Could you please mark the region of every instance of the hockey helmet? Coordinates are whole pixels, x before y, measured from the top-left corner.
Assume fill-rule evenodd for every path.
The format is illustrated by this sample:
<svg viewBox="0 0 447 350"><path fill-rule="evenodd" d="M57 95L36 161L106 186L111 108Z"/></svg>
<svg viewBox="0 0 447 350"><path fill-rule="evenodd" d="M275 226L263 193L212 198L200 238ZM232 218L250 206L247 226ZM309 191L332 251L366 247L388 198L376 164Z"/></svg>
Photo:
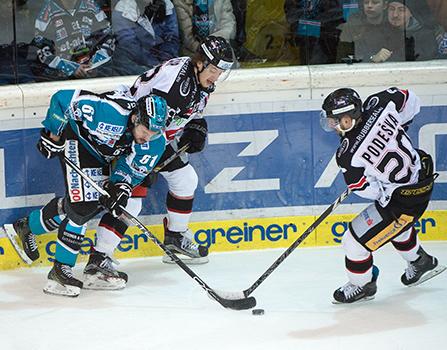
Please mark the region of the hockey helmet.
<svg viewBox="0 0 447 350"><path fill-rule="evenodd" d="M231 69L234 63L234 56L233 51L231 46L224 38L216 36L207 36L203 41L198 48L199 53L206 58L205 67L209 64L211 64L223 70L227 70Z"/></svg>
<svg viewBox="0 0 447 350"><path fill-rule="evenodd" d="M160 133L164 132L166 126L167 112L167 105L166 100L162 97L154 95L148 95L140 98L137 102L136 114L136 118L135 125L141 124L145 126L150 130L154 132Z"/></svg>
<svg viewBox="0 0 447 350"><path fill-rule="evenodd" d="M356 121L362 116L362 102L358 93L354 90L350 88L342 88L334 91L327 96L323 102L322 109L320 116L320 124L325 131L331 131L337 128L338 123L343 116L348 115L354 120L354 126Z"/></svg>

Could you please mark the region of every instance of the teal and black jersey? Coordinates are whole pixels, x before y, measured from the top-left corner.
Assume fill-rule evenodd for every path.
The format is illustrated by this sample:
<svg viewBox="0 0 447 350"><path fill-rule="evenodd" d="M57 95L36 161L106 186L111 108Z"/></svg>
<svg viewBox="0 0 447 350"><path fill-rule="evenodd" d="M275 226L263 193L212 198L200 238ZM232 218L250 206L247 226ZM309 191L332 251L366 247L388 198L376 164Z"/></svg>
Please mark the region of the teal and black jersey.
<svg viewBox="0 0 447 350"><path fill-rule="evenodd" d="M135 101L118 91L114 91L98 94L83 90L61 90L53 95L46 117L42 124L49 131L53 134L63 136L64 129L68 127L77 135L79 141L101 164L109 164L116 158L117 162L111 177L112 182L125 182L134 186L141 182L156 164L165 148L165 137L161 136L144 144L135 144L132 132L132 124L129 119L132 111L136 105Z"/></svg>

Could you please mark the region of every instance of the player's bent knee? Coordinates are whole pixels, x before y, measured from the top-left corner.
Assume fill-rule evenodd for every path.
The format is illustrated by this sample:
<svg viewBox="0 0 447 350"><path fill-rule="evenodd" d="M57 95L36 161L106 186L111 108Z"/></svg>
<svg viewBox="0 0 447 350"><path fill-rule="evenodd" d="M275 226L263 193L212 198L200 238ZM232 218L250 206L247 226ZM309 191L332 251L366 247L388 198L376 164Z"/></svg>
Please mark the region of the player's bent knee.
<svg viewBox="0 0 447 350"><path fill-rule="evenodd" d="M95 201L91 202L87 202L71 203L66 199L64 202L64 208L68 218L76 224L79 225L83 225L86 223L102 210L98 208L98 202Z"/></svg>
<svg viewBox="0 0 447 350"><path fill-rule="evenodd" d="M167 180L170 192L179 197L186 197L193 196L198 184L198 176L196 172L192 166L189 164L182 168L167 174L167 175L163 174Z"/></svg>

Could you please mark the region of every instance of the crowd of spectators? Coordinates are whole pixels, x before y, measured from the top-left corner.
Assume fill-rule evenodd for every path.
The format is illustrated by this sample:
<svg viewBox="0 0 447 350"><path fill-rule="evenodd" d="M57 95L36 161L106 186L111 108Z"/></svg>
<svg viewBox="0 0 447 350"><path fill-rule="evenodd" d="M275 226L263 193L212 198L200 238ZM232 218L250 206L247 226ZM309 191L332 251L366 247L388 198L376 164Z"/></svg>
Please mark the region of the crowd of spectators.
<svg viewBox="0 0 447 350"><path fill-rule="evenodd" d="M16 0L2 0L0 4L0 20L3 31L0 43L0 85L20 83L125 75L136 75L173 57L193 54L202 39L209 35L222 36L230 42L240 63L262 61L263 57L258 57L248 49L247 42L248 33L253 34L246 25L247 16L256 16L255 9L260 0ZM414 61L447 58L447 1L439 0L279 0L273 5L281 8L285 24L289 29L286 40L294 46L299 64L319 64L367 62ZM264 38L256 38L257 43Z"/></svg>

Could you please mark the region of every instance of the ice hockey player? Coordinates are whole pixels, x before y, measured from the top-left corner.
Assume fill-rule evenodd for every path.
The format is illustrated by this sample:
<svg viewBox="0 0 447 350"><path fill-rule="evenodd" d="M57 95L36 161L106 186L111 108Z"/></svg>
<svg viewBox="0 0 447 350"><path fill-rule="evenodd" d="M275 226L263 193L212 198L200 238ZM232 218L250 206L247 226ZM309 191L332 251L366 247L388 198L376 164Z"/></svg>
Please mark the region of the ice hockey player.
<svg viewBox="0 0 447 350"><path fill-rule="evenodd" d="M35 235L58 230L54 265L48 275L48 282L44 289L45 293L74 297L78 296L84 284L73 276L72 268L75 264L86 229L87 222L99 213L105 208L114 216L121 215L120 207L126 207L132 188L142 182L164 152L165 146L164 132L167 116L167 106L164 98L153 95L144 96L136 102L119 92L96 94L83 90L60 90L52 96L37 146L39 151L47 158L66 156L96 182L100 184L105 183L104 188L110 196L101 196L72 169L61 160L62 169L65 179L66 197L55 198L39 210L34 210L26 217L18 220L12 225L5 225L5 231L15 245L19 244L18 253L29 262L39 258ZM124 288L127 275L117 272L112 265L112 255L93 251L85 271L86 279L92 278L96 280L97 271L108 270L109 282L115 285L115 289ZM112 161L117 161L110 167Z"/></svg>
<svg viewBox="0 0 447 350"><path fill-rule="evenodd" d="M345 256L345 264L349 282L333 292L334 303L349 303L365 300L373 299L376 293L379 270L373 263L373 253L389 241L409 265L401 277L402 283L407 286L413 286L421 283L444 271L445 267L438 264L437 258L428 254L421 246L414 225L427 208L437 175L434 171L432 157L422 150L414 148L406 130L420 109L420 100L412 91L399 89L394 87L369 96L363 104L357 92L349 88L338 89L327 96L323 102L320 122L325 131L336 131L340 136L340 145L336 153L336 160L343 173L345 181L350 189L360 196L375 201L349 223L342 241Z"/></svg>
<svg viewBox="0 0 447 350"><path fill-rule="evenodd" d="M195 153L204 150L208 130L206 121L203 117L203 111L208 101L209 95L214 91L216 81L223 75L227 74L233 64L233 52L228 42L220 37L209 36L201 44L193 58L185 57L174 58L146 72L137 78L136 82L126 92L136 100L150 93L164 97L167 102L169 113L165 135L167 140L166 150L159 162L163 162L184 145L189 144L188 153ZM169 191L166 198L167 216L164 220L165 234L164 243L176 253L180 254L183 260L187 263L199 264L208 262L208 248L197 244L193 241L192 232L187 228L193 208L194 193L198 183L198 177L186 154L173 161L159 172L167 182ZM97 243L94 250L111 254L119 243L127 228L126 224L107 212L102 218L97 229ZM146 196L147 188L143 186L133 192L135 197L131 199L132 207L142 207L142 198ZM89 285L93 289L106 289L101 286ZM171 262L170 258L166 256L162 260L167 263Z"/></svg>

